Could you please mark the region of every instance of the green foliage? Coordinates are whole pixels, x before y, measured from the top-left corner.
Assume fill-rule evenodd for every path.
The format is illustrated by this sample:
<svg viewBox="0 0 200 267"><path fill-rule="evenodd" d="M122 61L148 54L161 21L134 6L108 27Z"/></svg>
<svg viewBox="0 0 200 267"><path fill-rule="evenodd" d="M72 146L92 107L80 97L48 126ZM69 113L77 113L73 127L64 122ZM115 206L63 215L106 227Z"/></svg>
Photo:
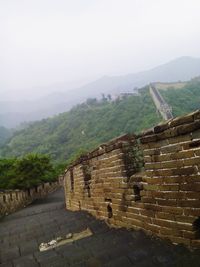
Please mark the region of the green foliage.
<svg viewBox="0 0 200 267"><path fill-rule="evenodd" d="M125 133L137 132L145 128L149 128L158 123L161 119L156 112L155 107L149 94L148 90L142 90L140 95L127 97L121 100L112 101L108 101L104 99L97 101L94 99L88 99L86 103L78 105L69 111L48 119L44 119L38 122L33 123L28 127L15 133L11 139L3 148L1 154L5 157L17 157L25 155L29 153L49 154L55 163L64 162L68 163L73 159L84 152L94 149L98 145Z"/></svg>
<svg viewBox="0 0 200 267"><path fill-rule="evenodd" d="M9 137L10 139L11 134L11 130L4 128L6 127L0 126L0 146L2 146L8 139Z"/></svg>
<svg viewBox="0 0 200 267"><path fill-rule="evenodd" d="M200 109L200 81L198 80L192 80L186 84L182 89L169 88L168 90L164 91L165 90L160 90L160 92L168 104L172 106L172 112L174 116L178 116L186 114L195 110Z"/></svg>
<svg viewBox="0 0 200 267"><path fill-rule="evenodd" d="M0 159L0 189L24 189L33 187L45 182L49 182L54 181L57 177L57 171L50 162L50 158L48 156L44 155L33 154L29 154L24 157L16 159Z"/></svg>

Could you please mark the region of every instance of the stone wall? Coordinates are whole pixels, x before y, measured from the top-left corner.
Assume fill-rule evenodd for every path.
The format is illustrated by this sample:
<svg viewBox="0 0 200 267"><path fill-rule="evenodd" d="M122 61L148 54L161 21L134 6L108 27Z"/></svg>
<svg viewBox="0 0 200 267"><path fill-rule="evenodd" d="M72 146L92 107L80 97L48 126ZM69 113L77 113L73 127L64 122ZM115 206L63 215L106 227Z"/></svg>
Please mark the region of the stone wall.
<svg viewBox="0 0 200 267"><path fill-rule="evenodd" d="M157 89L154 83L149 86L149 91L155 105L157 109L161 115L164 120L168 120L173 118L172 111L172 109L163 98L160 93Z"/></svg>
<svg viewBox="0 0 200 267"><path fill-rule="evenodd" d="M54 191L60 186L58 182L54 182L50 183L45 183L43 184L27 190L1 190L0 193L0 216L6 215L26 206L32 202L33 200L44 197L48 194Z"/></svg>
<svg viewBox="0 0 200 267"><path fill-rule="evenodd" d="M160 237L169 239L175 243L183 243L189 246L200 246L200 110L186 116L173 119L159 125L148 131L137 136L132 135L130 136L126 135L101 146L94 151L80 158L71 166L66 170L64 182L67 209L74 210L86 210L95 216L100 219L106 220L112 225L139 229L143 229Z"/></svg>

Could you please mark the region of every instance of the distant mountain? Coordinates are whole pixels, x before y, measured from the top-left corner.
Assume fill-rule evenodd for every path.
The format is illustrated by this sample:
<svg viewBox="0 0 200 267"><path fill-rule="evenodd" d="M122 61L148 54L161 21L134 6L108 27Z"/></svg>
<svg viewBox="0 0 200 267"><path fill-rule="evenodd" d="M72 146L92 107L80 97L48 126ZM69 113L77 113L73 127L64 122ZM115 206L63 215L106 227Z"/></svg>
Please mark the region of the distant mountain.
<svg viewBox="0 0 200 267"><path fill-rule="evenodd" d="M26 121L30 121L42 119L68 110L75 105L84 101L88 98L95 97L100 98L102 93L115 95L120 93L133 91L135 87L142 87L151 82L167 82L186 81L200 75L200 58L185 57L181 57L152 69L147 71L121 76L105 76L97 80L75 89L67 91L64 91L64 85L62 84L61 88L62 92L59 92L59 86L55 87L56 92L34 101L24 102L19 101L17 102L0 102L0 124L9 127L14 127L20 123Z"/></svg>

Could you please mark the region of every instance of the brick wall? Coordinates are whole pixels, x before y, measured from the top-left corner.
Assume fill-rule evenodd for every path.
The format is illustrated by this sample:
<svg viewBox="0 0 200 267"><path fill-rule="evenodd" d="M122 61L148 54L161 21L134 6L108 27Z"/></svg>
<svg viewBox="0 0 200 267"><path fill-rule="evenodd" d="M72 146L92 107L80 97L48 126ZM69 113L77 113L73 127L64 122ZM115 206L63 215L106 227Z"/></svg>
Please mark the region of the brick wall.
<svg viewBox="0 0 200 267"><path fill-rule="evenodd" d="M86 210L98 218L106 220L111 224L117 226L122 226L130 228L141 228L148 232L155 234L163 238L167 238L176 243L183 243L189 246L200 246L200 110L186 116L173 119L157 126L152 129L137 136L133 135L126 135L101 146L94 151L78 159L66 172L64 182L67 208L73 210Z"/></svg>
<svg viewBox="0 0 200 267"><path fill-rule="evenodd" d="M33 200L44 197L55 190L60 186L58 182L54 182L52 183L46 183L30 189L26 190L1 190L0 193L0 216L6 215L26 206L32 202Z"/></svg>

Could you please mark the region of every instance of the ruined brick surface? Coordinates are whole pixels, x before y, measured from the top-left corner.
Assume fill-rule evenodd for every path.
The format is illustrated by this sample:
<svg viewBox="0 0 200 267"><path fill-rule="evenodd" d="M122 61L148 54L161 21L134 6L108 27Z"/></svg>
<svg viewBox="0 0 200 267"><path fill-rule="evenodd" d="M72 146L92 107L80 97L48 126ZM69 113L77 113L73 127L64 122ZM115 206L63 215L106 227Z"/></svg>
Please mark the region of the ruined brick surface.
<svg viewBox="0 0 200 267"><path fill-rule="evenodd" d="M99 219L107 220L110 224L122 227L135 228L141 228L147 231L155 234L163 238L167 238L176 243L182 243L193 246L199 246L200 228L200 119L200 110L187 115L170 120L151 129L137 136L133 135L126 135L101 146L95 150L76 161L66 172L64 182L67 209L74 210L86 210ZM143 164L143 169L138 160Z"/></svg>

